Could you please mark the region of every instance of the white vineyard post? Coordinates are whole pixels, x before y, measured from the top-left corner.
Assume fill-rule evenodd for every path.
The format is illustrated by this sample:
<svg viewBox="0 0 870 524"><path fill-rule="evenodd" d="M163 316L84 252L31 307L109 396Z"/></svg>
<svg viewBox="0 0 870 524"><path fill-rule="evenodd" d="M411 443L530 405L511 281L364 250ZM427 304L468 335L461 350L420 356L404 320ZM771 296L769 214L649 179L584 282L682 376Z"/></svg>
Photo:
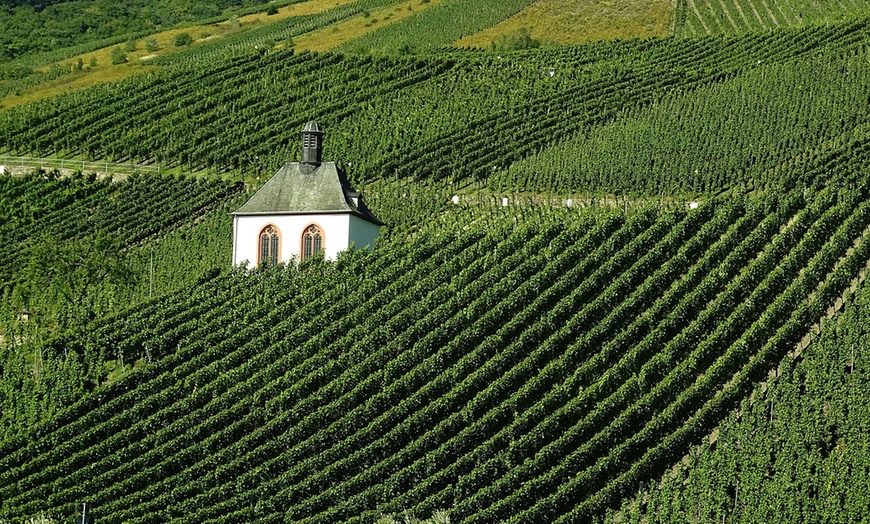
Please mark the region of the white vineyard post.
<svg viewBox="0 0 870 524"><path fill-rule="evenodd" d="M154 249L152 245L150 252L150 258L149 281L149 299L152 298L153 283L154 265Z"/></svg>

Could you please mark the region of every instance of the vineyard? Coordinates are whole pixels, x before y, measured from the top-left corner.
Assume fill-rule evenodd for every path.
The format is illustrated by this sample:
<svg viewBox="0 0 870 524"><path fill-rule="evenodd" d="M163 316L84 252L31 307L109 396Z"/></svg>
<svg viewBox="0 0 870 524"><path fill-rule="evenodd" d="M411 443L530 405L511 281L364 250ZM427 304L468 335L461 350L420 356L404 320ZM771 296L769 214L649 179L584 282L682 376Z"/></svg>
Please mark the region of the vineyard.
<svg viewBox="0 0 870 524"><path fill-rule="evenodd" d="M115 358L122 369L125 363L114 354L82 354L80 359L64 354L59 358L39 349L34 352L27 348L56 334L90 324L93 319L122 310L155 294L167 293L196 281L203 272L226 262L232 237L226 219L227 205L235 201L241 188L238 184L191 179L133 176L125 180L99 179L95 175L60 177L57 172L38 171L23 177L0 176L0 236L2 247L0 270L0 321L2 377L0 384L0 436L6 436L52 416L55 411L107 379L104 361Z"/></svg>
<svg viewBox="0 0 870 524"><path fill-rule="evenodd" d="M63 178L56 174L38 171L24 177L0 177L0 193L4 197L0 203L0 233L2 237L0 252L0 278L4 282L15 282L16 266L20 266L27 253L28 242L41 235L50 236L58 242L69 242L89 236L121 234L125 245L134 245L161 232L172 229L174 225L201 214L209 207L228 198L241 189L238 184L183 178L134 176L118 184L110 178L97 179L94 175Z"/></svg>
<svg viewBox="0 0 870 524"><path fill-rule="evenodd" d="M458 233L446 228L410 244L394 241L373 252L350 253L334 264L315 261L299 267L216 275L184 293L150 302L124 315L52 342L43 351L73 354L101 352L152 361L139 372L83 398L31 432L3 442L0 457L2 516L16 518L48 512L74 513L75 502L88 500L101 522L190 521L363 522L408 508L423 515L445 507L457 521L578 521L594 516L664 471L717 423L821 316L870 257L870 244L861 241L870 223L870 202L858 192L824 191L812 196L751 201L712 201L695 210L643 208L629 214L556 210L503 219L471 210L455 214Z"/></svg>
<svg viewBox="0 0 870 524"><path fill-rule="evenodd" d="M867 432L868 375L864 348L868 347L868 294L865 286L847 305L843 313L822 328L820 335L801 356L789 355L779 366L775 377L729 414L716 432L716 439L705 439L652 489L639 490L640 496L627 498L623 506L602 517L601 522L689 521L694 520L721 521L724 514L730 522L801 521L809 514L826 521L858 522L869 512L867 475L868 451L864 436Z"/></svg>
<svg viewBox="0 0 870 524"><path fill-rule="evenodd" d="M870 56L863 52L840 60L825 54L797 62L760 68L737 75L726 82L704 86L687 95L659 100L621 119L596 128L519 161L489 176L489 186L500 191L521 188L568 193L575 188L607 187L618 193L655 193L670 188L688 192L709 192L738 187L748 190L781 187L804 187L837 180L848 183L857 182L870 166L868 150L870 116L867 95L870 91ZM554 173L550 179L539 173Z"/></svg>
<svg viewBox="0 0 870 524"><path fill-rule="evenodd" d="M781 27L799 26L804 24L846 17L861 12L866 13L870 6L863 0L829 1L783 0L678 0L675 16L679 34L686 36L697 36L713 34L724 34L774 29Z"/></svg>
<svg viewBox="0 0 870 524"><path fill-rule="evenodd" d="M392 58L354 55L254 51L229 58L204 58L126 81L0 112L0 146L22 154L154 163L198 171L269 174L299 151L287 129L298 129L312 117L329 123L331 148L326 154L342 165L357 186L393 180L486 185L506 190L542 189L561 192L637 192L642 194L716 192L731 188L736 177L756 188L793 187L797 177L806 187L827 183L828 176L805 176L800 166L846 155L857 166L866 165L867 19L859 18L843 23L733 37L646 40L500 55L466 52ZM571 152L569 144L597 155L608 134L648 149L630 166L610 162L614 155L602 150L598 166ZM568 160L583 159L582 167L568 166L563 175L533 165L531 174L514 175L512 164L550 153ZM757 135L733 144L724 155L719 150L726 132L742 137L749 128ZM735 106L744 108L724 123L713 120L723 106ZM823 104L808 114L793 108L813 104L821 92ZM794 63L801 72L825 64L820 76L792 73ZM674 154L654 146L677 147L691 140L691 148ZM707 117L692 122L678 115L694 110ZM844 104L855 110L845 113L829 109ZM787 169L790 159L801 159L797 168ZM638 127L652 130L636 138ZM851 167L843 175L854 179Z"/></svg>
<svg viewBox="0 0 870 524"><path fill-rule="evenodd" d="M681 0L674 2L671 36L556 47L532 39L528 46L459 49L456 42L502 23L537 2L349 0L207 38L154 57L144 74L0 110L0 154L74 166L97 161L153 166L153 172L114 177L41 170L0 175L0 524L72 518L86 502L98 523L372 522L391 516L447 515L452 523L858 521L867 511L867 286L862 282L870 261L870 12L864 0ZM325 160L336 161L385 225L374 249L251 269L231 268L232 212L283 163L300 157L298 131L312 118L325 124ZM331 34L358 18L373 28L325 53L294 49L294 37ZM266 4L227 0L228 11L207 11L215 24L238 12L285 9L298 2ZM34 69L33 77L0 82L0 94L13 91L63 71ZM41 59L25 48L0 74ZM92 35L75 44L90 49L100 40ZM74 47L45 51L64 58ZM124 37L121 21L109 41Z"/></svg>

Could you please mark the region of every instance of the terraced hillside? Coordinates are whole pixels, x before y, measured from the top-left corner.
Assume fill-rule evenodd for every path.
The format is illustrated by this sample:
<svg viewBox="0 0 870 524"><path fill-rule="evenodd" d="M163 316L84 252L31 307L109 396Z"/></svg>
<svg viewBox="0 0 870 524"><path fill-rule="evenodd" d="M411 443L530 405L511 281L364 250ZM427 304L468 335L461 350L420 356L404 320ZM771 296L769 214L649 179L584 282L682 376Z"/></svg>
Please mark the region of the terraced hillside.
<svg viewBox="0 0 870 524"><path fill-rule="evenodd" d="M0 297L0 439L53 416L55 412L119 373L129 372L134 361L125 361L116 354L53 354L34 348L34 344L62 332L88 325L92 320L124 310L154 295L169 293L197 281L204 272L224 264L230 258L231 229L226 219L227 207L235 203L242 186L233 183L171 177L133 175L123 180L76 174L62 178L59 173L38 171L22 176L0 175Z"/></svg>
<svg viewBox="0 0 870 524"><path fill-rule="evenodd" d="M821 1L793 0L679 0L676 5L675 22L678 34L695 36L702 35L755 31L830 21L834 19L847 17L856 13L866 12L870 7L865 0Z"/></svg>
<svg viewBox="0 0 870 524"><path fill-rule="evenodd" d="M853 351L848 364L824 341L826 379L804 380L816 364L794 364L793 350L870 261L870 97L870 16L861 0L677 1L672 37L536 49L456 50L445 46L519 12L532 2L352 0L289 17L290 2L268 23L194 41L150 60L146 74L48 99L0 110L0 149L4 154L156 164L165 170L200 176L136 177L121 183L80 174L0 178L0 522L26 522L41 515L67 522L86 501L98 522L370 522L406 511L422 518L444 509L452 522L563 522L671 520L756 521L775 515L847 522L862 503L854 486L866 485L870 454L850 452L863 428L837 413L858 412L865 334L862 321L825 320ZM297 132L314 117L327 129L325 157L344 168L386 226L375 250L344 253L337 261L243 270L229 268L229 207L244 196L242 181L250 191L282 163L298 157ZM293 40L360 24L366 29L331 53L295 52ZM798 414L806 435L766 439L780 413ZM855 478L850 487L807 480L847 463ZM59 83L91 73L66 66L38 73ZM808 397L824 380L850 395ZM725 448L743 440L759 448L736 459ZM0 82L0 94L26 89L29 77ZM780 381L772 369L799 372ZM806 397L819 409L802 412ZM845 317L864 319L849 305Z"/></svg>
<svg viewBox="0 0 870 524"><path fill-rule="evenodd" d="M713 201L694 211L647 209L632 213L534 212L511 218L465 212L450 226L412 242L389 242L372 253L353 253L333 264L317 262L256 272L231 272L51 344L52 350L76 352L93 345L134 359L147 353L161 357L137 373L81 400L50 422L0 447L0 516L17 519L42 513L72 515L75 503L88 500L100 522L365 522L407 508L424 515L443 507L456 522L531 521L580 521L620 501L622 495L660 474L723 417L806 331L870 257L870 244L860 241L870 222L870 202L861 193L824 191L807 199L795 196L757 202Z"/></svg>
<svg viewBox="0 0 870 524"><path fill-rule="evenodd" d="M799 522L810 518L821 521L860 522L869 511L867 466L870 455L865 437L870 421L866 399L870 393L866 348L870 347L868 336L868 287L863 285L846 302L843 312L821 325L818 337L801 352L794 351L781 361L772 374L735 408L709 437L703 439L657 483L648 484L638 490L637 496L627 497L621 507L601 516L599 522L683 522L692 520L742 522L778 521Z"/></svg>
<svg viewBox="0 0 870 524"><path fill-rule="evenodd" d="M81 0L46 3L39 0L16 0L3 8L0 30L0 107L11 107L161 69L157 64L192 62L220 58L246 51L263 53L286 49L384 54L429 53L457 47L505 50L605 40L609 41L668 36L689 37L743 33L836 23L870 14L867 0L713 0L647 1L531 0L276 0L266 1L228 0L217 5L193 0L177 6L143 0L119 7L104 0Z"/></svg>
<svg viewBox="0 0 870 524"><path fill-rule="evenodd" d="M486 184L500 189L668 194L721 191L748 184L756 189L793 187L807 164L842 156L866 166L867 123L866 98L868 18L857 18L844 23L731 37L634 41L502 55L471 52L395 58L283 52L242 54L233 58L202 59L128 81L0 112L0 146L19 153L151 162L193 170L269 174L288 158L298 157L295 133L311 117L325 123L330 132L326 155L344 166L357 185L393 180ZM571 165L579 156L562 144L591 141L582 148L608 158L597 137L626 127L635 134L615 138L650 149L624 157L642 159L644 163L626 166L607 160ZM502 172L553 147L567 169L533 169L533 177ZM800 181L800 185L822 185L831 178L818 174ZM715 116L722 107L740 107L724 123ZM688 111L706 115L696 122L679 116ZM646 131L665 124L664 137ZM837 175L855 181L853 168ZM794 74L792 70L820 70L821 74ZM794 107L818 106L816 110L794 111ZM811 157L790 167L790 160ZM847 111L828 110L846 104Z"/></svg>

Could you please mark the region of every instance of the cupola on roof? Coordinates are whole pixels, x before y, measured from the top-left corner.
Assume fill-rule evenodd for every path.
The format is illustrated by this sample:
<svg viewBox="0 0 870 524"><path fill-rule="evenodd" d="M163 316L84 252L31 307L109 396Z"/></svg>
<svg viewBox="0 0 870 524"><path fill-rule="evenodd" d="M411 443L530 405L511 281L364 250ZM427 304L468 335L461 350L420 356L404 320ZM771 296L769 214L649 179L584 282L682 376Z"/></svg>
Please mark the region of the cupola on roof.
<svg viewBox="0 0 870 524"><path fill-rule="evenodd" d="M361 195L352 188L347 178L335 162L321 161L324 131L317 121L309 121L301 130L302 152L299 161L285 163L239 208L233 212L233 265L286 263L292 261L303 261L320 253L326 259L335 260L339 253L350 248L371 250L379 236L382 223L366 206Z"/></svg>
<svg viewBox="0 0 870 524"><path fill-rule="evenodd" d="M301 162L305 165L317 164L321 162L322 154L322 142L323 132L319 123L313 120L307 123L301 132L302 138L302 155Z"/></svg>

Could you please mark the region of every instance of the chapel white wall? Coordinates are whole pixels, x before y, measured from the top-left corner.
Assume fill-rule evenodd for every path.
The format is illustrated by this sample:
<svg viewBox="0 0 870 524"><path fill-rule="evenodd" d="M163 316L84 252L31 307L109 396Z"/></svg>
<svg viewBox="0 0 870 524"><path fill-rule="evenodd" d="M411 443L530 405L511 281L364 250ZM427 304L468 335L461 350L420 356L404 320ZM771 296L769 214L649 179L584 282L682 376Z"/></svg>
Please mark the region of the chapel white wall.
<svg viewBox="0 0 870 524"><path fill-rule="evenodd" d="M239 265L247 262L248 267L254 267L257 263L259 244L258 237L263 228L272 223L279 230L281 241L280 255L282 263L294 259L298 260L300 256L302 232L311 224L317 224L324 233L324 254L325 258L334 260L339 252L347 249L351 240L351 220L366 222L348 214L325 214L323 215L282 215L260 216L234 216L234 236L233 265ZM368 244L373 244L373 239L364 241L371 234L355 225L356 230L362 230L358 234L360 239L355 245L362 247Z"/></svg>

